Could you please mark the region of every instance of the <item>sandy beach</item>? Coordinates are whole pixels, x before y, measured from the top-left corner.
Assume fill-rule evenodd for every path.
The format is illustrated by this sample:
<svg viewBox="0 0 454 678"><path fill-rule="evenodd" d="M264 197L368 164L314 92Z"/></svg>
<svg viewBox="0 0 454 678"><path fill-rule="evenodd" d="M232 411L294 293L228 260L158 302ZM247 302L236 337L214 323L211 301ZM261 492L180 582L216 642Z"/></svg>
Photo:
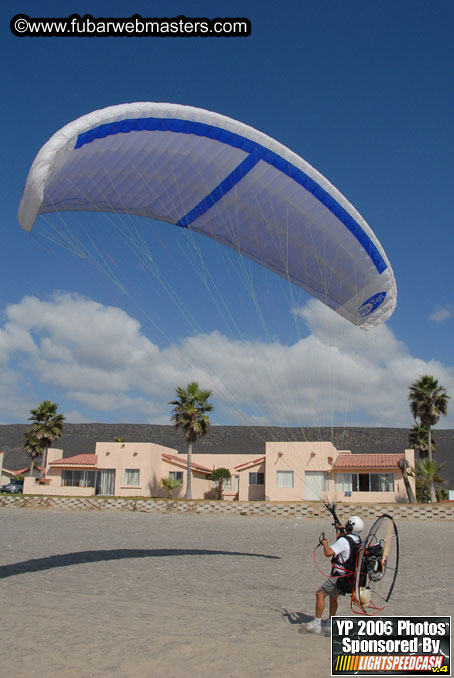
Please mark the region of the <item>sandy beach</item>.
<svg viewBox="0 0 454 678"><path fill-rule="evenodd" d="M329 516L326 520L283 519L224 515L170 515L117 512L77 512L5 508L1 510L2 539L0 561L1 593L0 676L78 678L163 676L173 678L224 676L232 678L326 677L330 675L330 638L298 634L299 625L313 616L314 592L323 580L313 564L313 550L321 531L331 532ZM395 592L386 613L390 615L449 615L454 609L452 583L453 522L412 521L400 521L401 566ZM339 613L350 614L346 599L339 605Z"/></svg>

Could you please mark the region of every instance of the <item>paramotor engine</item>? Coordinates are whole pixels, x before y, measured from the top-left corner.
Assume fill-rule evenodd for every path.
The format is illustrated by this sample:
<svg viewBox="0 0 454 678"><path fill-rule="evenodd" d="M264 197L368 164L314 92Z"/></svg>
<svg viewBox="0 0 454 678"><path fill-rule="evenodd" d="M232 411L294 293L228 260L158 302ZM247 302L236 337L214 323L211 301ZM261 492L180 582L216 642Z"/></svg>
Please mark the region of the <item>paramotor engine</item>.
<svg viewBox="0 0 454 678"><path fill-rule="evenodd" d="M361 614L374 615L384 611L392 594L398 573L399 555L399 544L398 531L394 520L390 515L384 514L375 521L362 545L357 562L355 588L352 595L351 604L352 611Z"/></svg>

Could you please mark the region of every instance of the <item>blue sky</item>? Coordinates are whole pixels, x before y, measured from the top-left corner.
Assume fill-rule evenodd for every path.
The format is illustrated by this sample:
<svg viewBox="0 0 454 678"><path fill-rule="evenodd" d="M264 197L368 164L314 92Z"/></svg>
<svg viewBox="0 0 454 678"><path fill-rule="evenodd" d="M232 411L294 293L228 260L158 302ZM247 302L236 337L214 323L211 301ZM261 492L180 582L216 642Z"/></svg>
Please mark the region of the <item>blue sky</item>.
<svg viewBox="0 0 454 678"><path fill-rule="evenodd" d="M454 394L452 222L453 206L453 46L454 10L451 2L335 0L323 2L137 2L114 2L39 2L2 2L2 48L3 92L2 117L4 178L1 187L3 236L0 296L0 422L25 422L30 409L46 397L57 402L70 421L167 422L174 386L195 378L218 394L213 423L331 424L411 426L406 399L408 384L422 373L433 373ZM167 101L206 108L245 122L282 142L318 169L351 201L377 234L393 266L398 288L398 307L386 327L364 335L330 317L309 299L298 297L298 310L291 315L270 275L255 271L266 318L266 333L235 277L235 262L206 244L205 258L212 263L226 308L235 309L235 322L216 310L195 282L191 292L200 305L193 327L172 311L155 282L146 287L140 270L131 263L125 272L129 297L78 258L46 245L39 232L31 236L17 226L16 212L29 167L40 147L63 125L92 110L129 101ZM8 21L17 13L46 17L74 14L100 16L248 16L253 27L249 38L18 38L11 34ZM168 253L176 238L157 225L157 257L183 300L190 271L184 258L176 261ZM123 253L113 245L108 255L118 264ZM442 422L445 427L454 425L453 414ZM302 321L295 334L294 317Z"/></svg>

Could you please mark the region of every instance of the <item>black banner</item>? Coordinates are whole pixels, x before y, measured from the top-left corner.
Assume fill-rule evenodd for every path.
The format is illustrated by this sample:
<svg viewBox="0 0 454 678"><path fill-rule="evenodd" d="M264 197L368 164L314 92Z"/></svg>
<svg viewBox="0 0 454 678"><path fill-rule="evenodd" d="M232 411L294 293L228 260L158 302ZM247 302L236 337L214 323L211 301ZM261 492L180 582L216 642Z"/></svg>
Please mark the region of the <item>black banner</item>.
<svg viewBox="0 0 454 678"><path fill-rule="evenodd" d="M438 617L370 617L366 618L332 617L332 676L345 675L364 675L368 676L381 675L431 675L438 673L447 676L451 676L450 663L450 616Z"/></svg>

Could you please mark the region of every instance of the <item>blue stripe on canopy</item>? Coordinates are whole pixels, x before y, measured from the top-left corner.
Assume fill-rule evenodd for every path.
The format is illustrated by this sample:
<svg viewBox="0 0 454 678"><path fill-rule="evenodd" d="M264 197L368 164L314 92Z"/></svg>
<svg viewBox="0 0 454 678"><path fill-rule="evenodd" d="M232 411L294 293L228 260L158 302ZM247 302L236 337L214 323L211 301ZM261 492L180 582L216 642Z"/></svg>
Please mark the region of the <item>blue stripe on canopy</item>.
<svg viewBox="0 0 454 678"><path fill-rule="evenodd" d="M345 209L321 186L301 170L274 152L259 144L240 135L218 127L195 121L169 118L133 118L100 125L79 135L74 148L77 149L98 139L117 134L135 131L170 131L176 133L192 134L209 138L242 150L250 154L208 195L183 217L179 220L178 225L186 227L208 210L230 190L261 160L266 162L295 181L320 201L351 233L358 241L369 256L380 274L387 270L387 265L379 251L365 231Z"/></svg>
<svg viewBox="0 0 454 678"><path fill-rule="evenodd" d="M263 153L259 149L254 149L218 186L197 205L189 212L177 222L178 226L187 227L195 220L207 211L244 177L259 161L263 157Z"/></svg>

